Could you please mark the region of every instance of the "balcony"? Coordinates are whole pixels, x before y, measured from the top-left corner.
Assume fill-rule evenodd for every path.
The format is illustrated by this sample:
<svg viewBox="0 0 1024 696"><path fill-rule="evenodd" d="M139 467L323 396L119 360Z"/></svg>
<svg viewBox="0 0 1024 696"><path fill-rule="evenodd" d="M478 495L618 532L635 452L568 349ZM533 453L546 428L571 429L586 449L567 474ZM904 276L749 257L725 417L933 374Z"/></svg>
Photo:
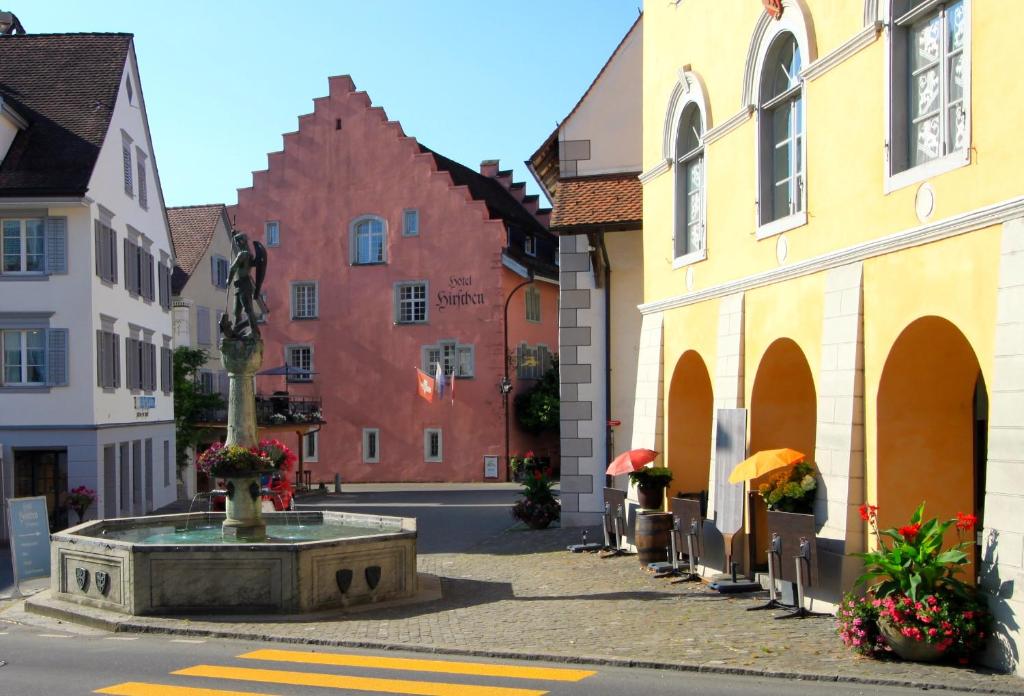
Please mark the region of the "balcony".
<svg viewBox="0 0 1024 696"><path fill-rule="evenodd" d="M273 428L305 430L307 426L316 426L324 423L321 398L291 395L285 393L275 393L271 395L256 395L256 418L258 428ZM223 408L202 411L198 421L210 427L227 426L227 406Z"/></svg>

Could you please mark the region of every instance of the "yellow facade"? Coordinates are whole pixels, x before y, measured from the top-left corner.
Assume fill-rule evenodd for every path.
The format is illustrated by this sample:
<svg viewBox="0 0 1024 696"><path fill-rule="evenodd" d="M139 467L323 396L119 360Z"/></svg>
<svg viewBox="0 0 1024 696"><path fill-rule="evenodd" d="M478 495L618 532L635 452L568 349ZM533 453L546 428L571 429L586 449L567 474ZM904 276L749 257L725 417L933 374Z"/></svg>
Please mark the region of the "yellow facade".
<svg viewBox="0 0 1024 696"><path fill-rule="evenodd" d="M1024 265L1012 260L1024 207L1024 186L1016 170L1024 155L1016 113L1024 102L1024 85L1006 60L1016 52L1024 4L979 0L966 1L969 145L964 163L890 178L887 173L890 98L889 3L884 0L784 0L781 20L770 19L759 0L690 0L680 3L649 2L645 8L643 144L644 152L644 313L663 316L663 404L665 462L689 488L703 476L713 496L713 466L704 457L711 440L693 432L712 420L709 408L747 408L749 450L787 446L807 448L822 474L814 516L832 567L815 596L828 607L854 578L849 555L871 543L855 509L864 501L880 504L883 524L904 524L919 501L928 500L927 516L951 517L958 511L985 512L984 528L1013 539L1002 559L981 548L977 559L1020 574L1024 524L1009 513L1024 502L1024 487L1002 460L1024 469L1020 456L1006 453L1000 439L1024 426L1024 414L1004 406L1000 392L1016 391L1014 366L1003 367L999 360L1024 360L1000 347L1024 331L1014 327L1024 310L1012 286L1024 283ZM757 107L759 38L792 25L806 55L801 69L806 222L775 233L758 225L759 111ZM703 148L704 258L680 258L672 243L678 209L676 151L670 146L678 100L698 103L705 119ZM1021 616L1020 590L995 609L998 616ZM738 331L739 361L721 354L722 339ZM742 313L728 316L720 308L728 297L737 301ZM1005 642L1021 645L1020 631L1004 627ZM697 364L705 366L713 393L708 394ZM763 527L753 545L763 545Z"/></svg>

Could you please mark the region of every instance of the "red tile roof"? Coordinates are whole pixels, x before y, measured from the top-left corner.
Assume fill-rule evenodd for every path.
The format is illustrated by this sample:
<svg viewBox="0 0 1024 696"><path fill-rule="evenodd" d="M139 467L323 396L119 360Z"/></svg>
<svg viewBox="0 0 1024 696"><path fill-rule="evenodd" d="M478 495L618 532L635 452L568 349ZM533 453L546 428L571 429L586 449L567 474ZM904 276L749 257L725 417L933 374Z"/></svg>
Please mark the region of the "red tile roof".
<svg viewBox="0 0 1024 696"><path fill-rule="evenodd" d="M172 285L174 292L179 292L204 256L212 240L218 221L223 219L227 222L225 204L202 205L166 208L166 210L176 256L176 266Z"/></svg>
<svg viewBox="0 0 1024 696"><path fill-rule="evenodd" d="M637 173L629 173L564 179L558 180L551 226L553 231L569 231L574 228L604 226L640 225L642 221L642 187Z"/></svg>

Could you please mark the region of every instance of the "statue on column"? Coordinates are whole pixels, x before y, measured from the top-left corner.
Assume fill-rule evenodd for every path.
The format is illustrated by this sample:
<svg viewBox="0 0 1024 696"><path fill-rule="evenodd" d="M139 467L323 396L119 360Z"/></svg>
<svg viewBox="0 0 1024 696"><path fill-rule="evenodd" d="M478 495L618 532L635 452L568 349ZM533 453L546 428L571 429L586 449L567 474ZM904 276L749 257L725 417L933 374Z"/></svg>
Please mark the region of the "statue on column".
<svg viewBox="0 0 1024 696"><path fill-rule="evenodd" d="M234 258L229 269L228 284L231 289L229 298L233 295L233 308L221 317L220 330L225 339L260 339L258 321L269 312L261 294L261 290L266 273L267 261L267 251L259 241L253 241L253 250L250 251L248 237L243 233L234 231L232 235L232 246Z"/></svg>

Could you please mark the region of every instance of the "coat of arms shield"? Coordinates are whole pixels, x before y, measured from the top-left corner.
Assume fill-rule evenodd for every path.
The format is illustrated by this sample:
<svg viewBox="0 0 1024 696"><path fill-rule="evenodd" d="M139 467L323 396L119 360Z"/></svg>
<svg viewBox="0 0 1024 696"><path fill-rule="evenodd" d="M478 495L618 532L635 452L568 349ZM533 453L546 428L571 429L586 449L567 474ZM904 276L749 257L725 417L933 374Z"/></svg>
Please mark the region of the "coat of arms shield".
<svg viewBox="0 0 1024 696"><path fill-rule="evenodd" d="M87 569L80 567L76 567L75 572L76 583L79 588L83 592L87 590L89 579L89 572Z"/></svg>

